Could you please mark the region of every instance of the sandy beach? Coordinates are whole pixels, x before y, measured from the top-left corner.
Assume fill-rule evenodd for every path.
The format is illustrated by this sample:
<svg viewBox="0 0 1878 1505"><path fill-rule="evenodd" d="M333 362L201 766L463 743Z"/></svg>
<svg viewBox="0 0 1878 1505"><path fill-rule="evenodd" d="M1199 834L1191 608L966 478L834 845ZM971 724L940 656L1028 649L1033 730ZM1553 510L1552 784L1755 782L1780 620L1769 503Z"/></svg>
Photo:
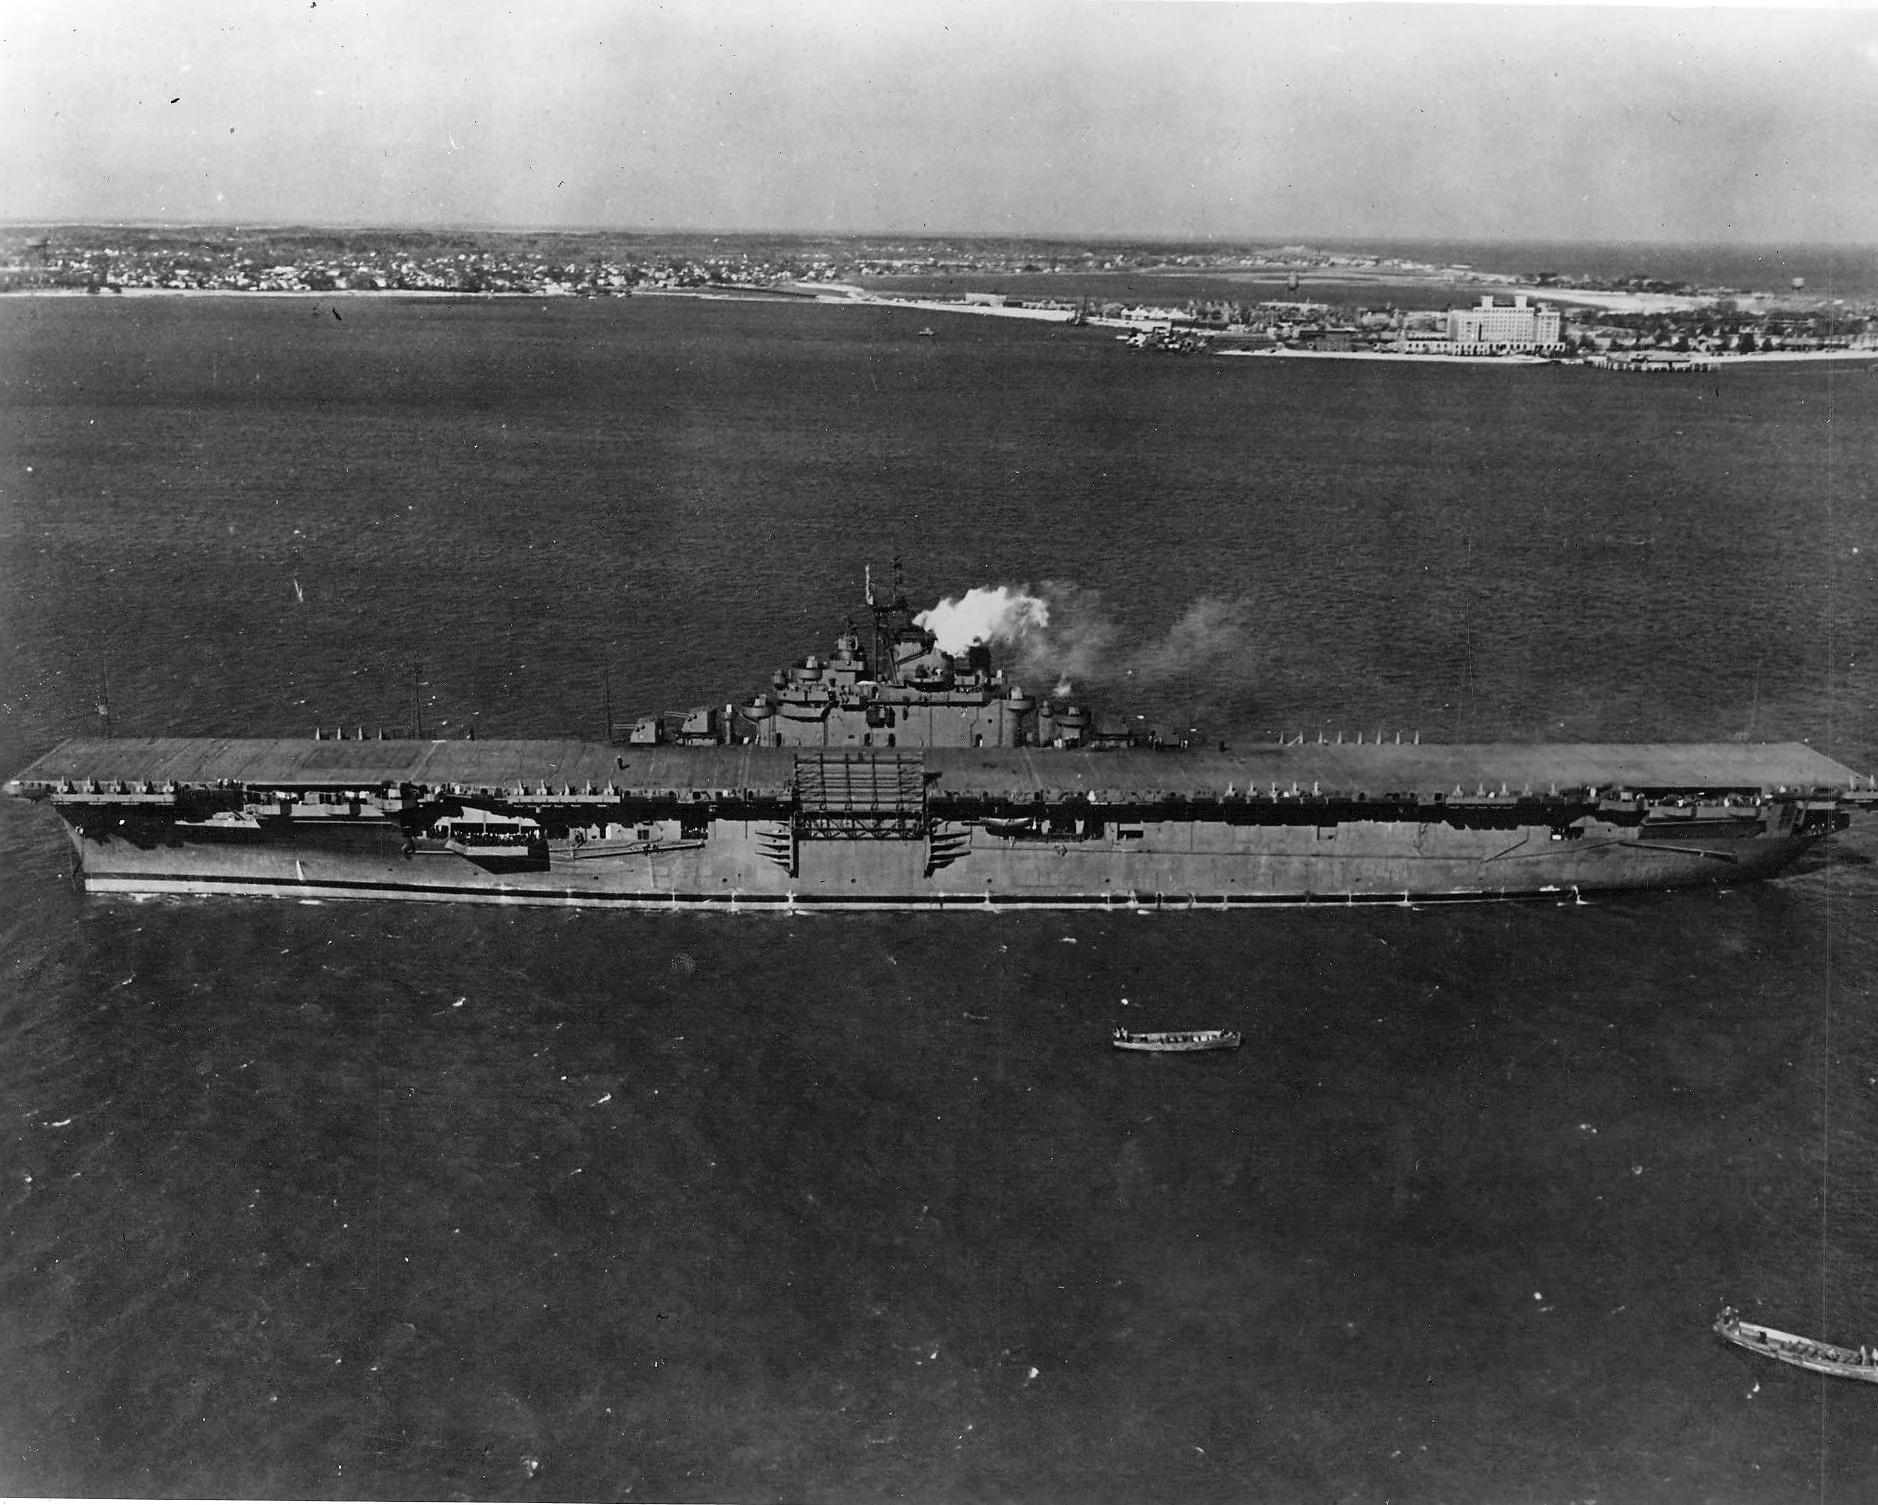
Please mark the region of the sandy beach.
<svg viewBox="0 0 1878 1505"><path fill-rule="evenodd" d="M1561 364L1570 365L1589 364L1576 358L1556 358L1518 353L1493 356L1463 356L1382 350L1364 351L1319 351L1285 348L1253 350L1217 350L1214 355L1238 358L1276 358L1353 361L1368 363L1382 361L1445 365L1468 364L1495 366ZM1815 363L1835 361L1878 363L1878 349L1858 350L1804 351L1774 351L1744 355L1728 354L1690 356L1708 371L1720 371L1743 365L1773 363Z"/></svg>
<svg viewBox="0 0 1878 1505"><path fill-rule="evenodd" d="M1716 304L1722 296L1683 295L1521 285L1519 289L1535 302L1556 302L1595 307L1609 312L1639 314L1689 312Z"/></svg>
<svg viewBox="0 0 1878 1505"><path fill-rule="evenodd" d="M1279 347L1252 350L1244 349L1226 349L1212 352L1218 356L1240 358L1301 358L1366 362L1384 361L1439 364L1439 365L1474 364L1499 366L1510 365L1541 365L1550 363L1547 357L1528 354L1513 354L1494 356L1455 356L1423 353L1373 350L1353 351L1320 351Z"/></svg>

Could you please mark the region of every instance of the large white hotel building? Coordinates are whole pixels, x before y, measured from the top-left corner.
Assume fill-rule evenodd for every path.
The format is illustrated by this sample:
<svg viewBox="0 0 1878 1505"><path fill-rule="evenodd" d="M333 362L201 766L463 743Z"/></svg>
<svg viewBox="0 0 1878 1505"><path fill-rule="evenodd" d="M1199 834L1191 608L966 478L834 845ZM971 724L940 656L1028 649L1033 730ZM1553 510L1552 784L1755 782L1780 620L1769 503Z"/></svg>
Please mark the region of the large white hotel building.
<svg viewBox="0 0 1878 1505"><path fill-rule="evenodd" d="M1529 305L1526 295L1516 295L1511 306L1496 306L1492 295L1483 295L1477 307L1448 310L1448 339L1455 354L1484 354L1508 351L1547 350L1562 348L1560 311L1541 305Z"/></svg>

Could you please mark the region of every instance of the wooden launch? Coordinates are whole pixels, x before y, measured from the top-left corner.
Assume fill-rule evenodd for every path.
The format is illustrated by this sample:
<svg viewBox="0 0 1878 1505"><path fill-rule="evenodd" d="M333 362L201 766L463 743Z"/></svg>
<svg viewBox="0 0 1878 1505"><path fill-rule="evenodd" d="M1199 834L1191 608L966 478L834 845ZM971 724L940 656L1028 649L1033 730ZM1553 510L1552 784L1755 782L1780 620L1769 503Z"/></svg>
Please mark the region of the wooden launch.
<svg viewBox="0 0 1878 1505"><path fill-rule="evenodd" d="M1726 1307L1713 1325L1715 1332L1727 1341L1754 1353L1817 1373L1878 1384L1878 1347L1848 1348L1746 1321Z"/></svg>
<svg viewBox="0 0 1878 1505"><path fill-rule="evenodd" d="M1117 1027L1111 1037L1112 1047L1121 1050L1162 1053L1193 1052L1237 1049L1242 1043L1242 1033L1234 1030L1211 1029L1179 1031L1133 1032Z"/></svg>

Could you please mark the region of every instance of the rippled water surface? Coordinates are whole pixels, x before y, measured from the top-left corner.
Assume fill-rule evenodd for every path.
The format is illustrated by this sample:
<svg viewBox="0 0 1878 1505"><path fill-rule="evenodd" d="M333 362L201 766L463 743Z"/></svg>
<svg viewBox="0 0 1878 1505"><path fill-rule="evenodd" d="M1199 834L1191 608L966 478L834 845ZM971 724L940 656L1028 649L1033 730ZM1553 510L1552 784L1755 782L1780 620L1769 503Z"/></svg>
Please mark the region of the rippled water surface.
<svg viewBox="0 0 1878 1505"><path fill-rule="evenodd" d="M1779 881L1573 906L1176 916L664 917L398 905L84 899L51 813L9 801L0 811L0 1487L23 1493L497 1498L1688 1500L1852 1499L1878 1464L1865 1387L1816 1381L1723 1348L1706 1326L1720 1303L1849 1342L1878 1338L1876 821ZM297 735L316 724L409 724L494 736L598 732L605 704L653 711L751 691L784 659L825 648L896 550L920 599L1003 582L1051 594L1113 651L1084 667L1100 697L1224 733L1399 727L1446 739L1804 738L1862 771L1878 768L1878 378L1856 363L1642 380L1588 371L1160 357L1076 330L861 309L643 299L607 303L48 299L0 303L0 761L10 773L62 736L97 730L104 683L119 733ZM1123 1059L1104 1046L1114 1023L1244 1029L1232 1058Z"/></svg>

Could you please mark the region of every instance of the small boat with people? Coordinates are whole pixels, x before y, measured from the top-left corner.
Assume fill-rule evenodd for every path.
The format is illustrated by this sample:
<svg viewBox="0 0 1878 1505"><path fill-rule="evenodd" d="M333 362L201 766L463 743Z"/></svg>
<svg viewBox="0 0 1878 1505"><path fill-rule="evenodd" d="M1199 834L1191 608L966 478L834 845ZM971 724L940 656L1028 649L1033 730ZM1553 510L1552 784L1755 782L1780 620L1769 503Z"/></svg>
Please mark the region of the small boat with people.
<svg viewBox="0 0 1878 1505"><path fill-rule="evenodd" d="M1726 1340L1749 1351L1811 1371L1832 1376L1878 1383L1878 1345L1861 1345L1855 1349L1805 1337L1744 1320L1730 1307L1724 1307L1713 1326L1714 1331Z"/></svg>
<svg viewBox="0 0 1878 1505"><path fill-rule="evenodd" d="M1117 1026L1113 1032L1111 1043L1116 1049L1149 1052L1190 1052L1239 1048L1242 1042L1242 1033L1235 1030L1210 1029L1175 1031L1130 1031Z"/></svg>

